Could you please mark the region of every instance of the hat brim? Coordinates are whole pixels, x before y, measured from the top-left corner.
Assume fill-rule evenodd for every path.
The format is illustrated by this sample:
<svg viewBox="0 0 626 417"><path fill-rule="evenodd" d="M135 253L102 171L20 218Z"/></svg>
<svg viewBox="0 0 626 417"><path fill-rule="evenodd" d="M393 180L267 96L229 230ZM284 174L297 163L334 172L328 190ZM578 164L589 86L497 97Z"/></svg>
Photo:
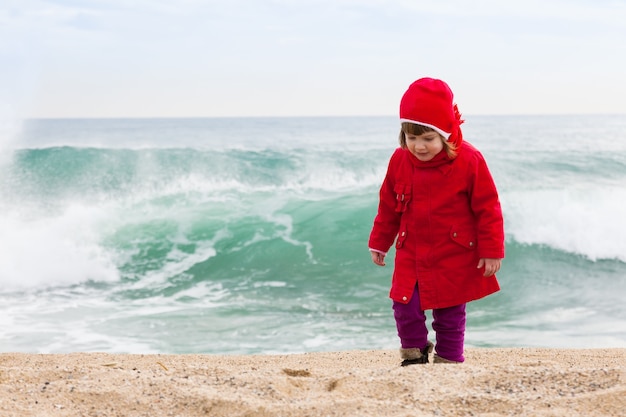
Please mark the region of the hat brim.
<svg viewBox="0 0 626 417"><path fill-rule="evenodd" d="M411 123L425 126L431 128L444 137L446 141L450 138L451 133L443 131L443 130L431 124L419 121L408 119L402 118L401 117L400 122L407 122Z"/></svg>

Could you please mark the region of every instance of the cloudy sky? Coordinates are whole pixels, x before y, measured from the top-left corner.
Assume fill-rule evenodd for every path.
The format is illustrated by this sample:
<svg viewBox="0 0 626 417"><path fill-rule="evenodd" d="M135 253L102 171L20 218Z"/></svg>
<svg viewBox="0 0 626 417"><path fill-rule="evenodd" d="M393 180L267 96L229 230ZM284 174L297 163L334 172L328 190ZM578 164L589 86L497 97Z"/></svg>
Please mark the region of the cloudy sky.
<svg viewBox="0 0 626 417"><path fill-rule="evenodd" d="M626 113L626 1L592 0L521 1L317 0L0 0L0 117L184 117L350 115L396 115L400 95L413 80L426 75L443 79L450 84L464 114L519 114Z"/></svg>

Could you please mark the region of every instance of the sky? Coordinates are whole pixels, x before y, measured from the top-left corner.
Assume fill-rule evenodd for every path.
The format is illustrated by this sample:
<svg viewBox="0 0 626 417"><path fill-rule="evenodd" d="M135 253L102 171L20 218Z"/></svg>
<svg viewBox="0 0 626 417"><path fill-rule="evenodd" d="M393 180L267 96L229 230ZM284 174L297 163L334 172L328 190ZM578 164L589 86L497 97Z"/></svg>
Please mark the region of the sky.
<svg viewBox="0 0 626 417"><path fill-rule="evenodd" d="M223 117L397 115L400 97L413 80L426 76L444 79L454 91L456 100L463 114L541 114L626 113L626 1L590 0L523 1L317 0L0 0L0 118L149 117Z"/></svg>

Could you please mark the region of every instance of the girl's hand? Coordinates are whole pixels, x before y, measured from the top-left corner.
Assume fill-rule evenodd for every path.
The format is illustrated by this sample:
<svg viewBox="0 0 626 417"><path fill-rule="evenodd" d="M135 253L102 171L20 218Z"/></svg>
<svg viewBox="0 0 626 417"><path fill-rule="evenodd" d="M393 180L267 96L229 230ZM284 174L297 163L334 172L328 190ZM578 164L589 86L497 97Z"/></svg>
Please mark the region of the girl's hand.
<svg viewBox="0 0 626 417"><path fill-rule="evenodd" d="M373 263L380 266L384 266L386 265L384 261L385 255L385 254L378 252L374 251L370 251Z"/></svg>
<svg viewBox="0 0 626 417"><path fill-rule="evenodd" d="M493 275L500 270L502 260L493 258L480 258L477 268L479 269L484 267L485 271L483 276L488 277Z"/></svg>

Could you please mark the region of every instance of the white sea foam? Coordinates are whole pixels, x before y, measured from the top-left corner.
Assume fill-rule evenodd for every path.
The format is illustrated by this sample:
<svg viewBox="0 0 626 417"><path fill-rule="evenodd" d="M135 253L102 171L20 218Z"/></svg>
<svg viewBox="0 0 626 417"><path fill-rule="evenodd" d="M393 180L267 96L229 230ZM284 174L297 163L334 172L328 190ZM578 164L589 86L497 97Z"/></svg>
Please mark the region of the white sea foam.
<svg viewBox="0 0 626 417"><path fill-rule="evenodd" d="M144 272L137 278L141 278L129 287L129 289L144 289L148 288L155 289L169 287L168 279L175 277L182 277L192 267L197 264L201 263L215 256L216 252L211 242L207 242L199 246L194 253L186 253L174 248L165 258L163 266L157 270Z"/></svg>
<svg viewBox="0 0 626 417"><path fill-rule="evenodd" d="M99 216L98 209L79 205L68 206L60 215L32 217L27 213L18 213L16 208L5 212L0 220L0 282L4 290L45 286L67 285L88 281L116 281L120 276L109 255L103 250L98 241L99 237L96 228Z"/></svg>
<svg viewBox="0 0 626 417"><path fill-rule="evenodd" d="M107 351L134 354L142 354L159 353L158 350L153 348L150 344L147 339L139 340L132 337L122 337L119 335L112 335L98 331L92 327L87 326L87 324L78 322L71 326L63 326L62 331L57 336L52 338L52 342L48 345L37 349L37 353L52 353L74 351Z"/></svg>
<svg viewBox="0 0 626 417"><path fill-rule="evenodd" d="M502 194L502 202L505 215L507 234L520 243L545 245L561 250L585 256L592 260L605 259L618 259L626 263L626 225L623 202L626 201L626 189L599 185L564 189L509 191Z"/></svg>
<svg viewBox="0 0 626 417"><path fill-rule="evenodd" d="M203 307L211 307L219 305L219 302L225 299L229 295L229 291L223 288L222 282L200 282L185 290L179 291L174 298L177 301L187 299L193 299Z"/></svg>

